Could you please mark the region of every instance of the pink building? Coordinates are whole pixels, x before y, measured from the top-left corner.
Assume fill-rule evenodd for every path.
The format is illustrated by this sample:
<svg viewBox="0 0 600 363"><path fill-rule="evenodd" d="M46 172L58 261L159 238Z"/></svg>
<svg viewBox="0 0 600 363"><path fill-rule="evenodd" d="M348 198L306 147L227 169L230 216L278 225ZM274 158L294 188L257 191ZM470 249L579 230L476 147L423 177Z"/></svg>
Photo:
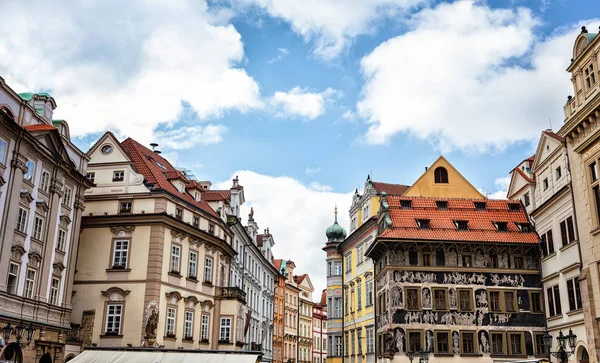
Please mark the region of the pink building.
<svg viewBox="0 0 600 363"><path fill-rule="evenodd" d="M320 301L313 306L313 327L312 331L313 339L313 363L326 363L327 351L327 320L326 297L326 290L323 290Z"/></svg>

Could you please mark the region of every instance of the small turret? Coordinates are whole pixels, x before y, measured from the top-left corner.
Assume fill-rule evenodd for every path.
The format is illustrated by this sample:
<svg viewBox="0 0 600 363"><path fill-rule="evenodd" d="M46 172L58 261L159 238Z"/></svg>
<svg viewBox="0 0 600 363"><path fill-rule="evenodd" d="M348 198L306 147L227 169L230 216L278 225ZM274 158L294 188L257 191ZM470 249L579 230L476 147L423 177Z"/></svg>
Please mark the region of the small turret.
<svg viewBox="0 0 600 363"><path fill-rule="evenodd" d="M347 234L344 228L339 225L337 219L337 215L338 211L336 206L334 213L335 215L335 219L334 224L329 227L326 231L326 235L328 239L328 243L337 243L342 242L346 239Z"/></svg>

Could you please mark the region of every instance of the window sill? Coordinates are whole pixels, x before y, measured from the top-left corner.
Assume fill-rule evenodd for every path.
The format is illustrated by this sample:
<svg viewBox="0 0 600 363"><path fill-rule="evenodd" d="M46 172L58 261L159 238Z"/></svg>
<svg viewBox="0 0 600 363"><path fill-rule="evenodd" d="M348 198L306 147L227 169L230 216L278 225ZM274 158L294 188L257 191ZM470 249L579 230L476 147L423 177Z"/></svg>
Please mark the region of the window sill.
<svg viewBox="0 0 600 363"><path fill-rule="evenodd" d="M202 282L202 284L209 287L213 287L215 286L211 283L213 282L207 281Z"/></svg>
<svg viewBox="0 0 600 363"><path fill-rule="evenodd" d="M105 335L100 335L100 338L103 339L121 339L125 336L123 335L119 335L107 334L103 334Z"/></svg>
<svg viewBox="0 0 600 363"><path fill-rule="evenodd" d="M552 252L554 253L549 254L549 255L542 258L541 261L541 262L545 262L549 260L557 255L556 251Z"/></svg>
<svg viewBox="0 0 600 363"><path fill-rule="evenodd" d="M600 234L600 226L598 226L596 227L590 231L590 234L595 235L593 236Z"/></svg>
<svg viewBox="0 0 600 363"><path fill-rule="evenodd" d="M186 277L186 280L192 282L197 283L200 282L196 279L198 278L192 277Z"/></svg>
<svg viewBox="0 0 600 363"><path fill-rule="evenodd" d="M445 352L441 353L434 353L434 357L453 357L454 355L453 353Z"/></svg>
<svg viewBox="0 0 600 363"><path fill-rule="evenodd" d="M193 343L194 341L193 337L187 337L183 338L183 340L184 342Z"/></svg>
<svg viewBox="0 0 600 363"><path fill-rule="evenodd" d="M167 273L169 274L168 275L180 278L183 276L177 271L171 271Z"/></svg>
<svg viewBox="0 0 600 363"><path fill-rule="evenodd" d="M572 241L566 245L565 245L562 247L560 249L561 252L568 249L574 245L578 244L578 241L576 240L574 240Z"/></svg>
<svg viewBox="0 0 600 363"><path fill-rule="evenodd" d="M563 317L562 314L557 314L559 315L555 315L547 318L546 321L548 322L558 320L562 318Z"/></svg>
<svg viewBox="0 0 600 363"><path fill-rule="evenodd" d="M59 249L55 249L55 252L59 254L64 256L66 254L65 251Z"/></svg>
<svg viewBox="0 0 600 363"><path fill-rule="evenodd" d="M209 340L207 339L201 339L199 342L199 344L209 344Z"/></svg>
<svg viewBox="0 0 600 363"><path fill-rule="evenodd" d="M106 272L129 272L132 270L129 268L118 268L112 267L114 268L110 268L106 269Z"/></svg>
<svg viewBox="0 0 600 363"><path fill-rule="evenodd" d="M23 237L27 237L27 234L26 233L21 231L17 229L14 230L15 234L19 235Z"/></svg>
<svg viewBox="0 0 600 363"><path fill-rule="evenodd" d="M583 312L583 310L584 309L580 308L576 310L574 310L567 312L567 315L570 316L578 314Z"/></svg>
<svg viewBox="0 0 600 363"><path fill-rule="evenodd" d="M169 340L175 340L177 339L175 335L167 335L163 337L164 339Z"/></svg>
<svg viewBox="0 0 600 363"><path fill-rule="evenodd" d="M460 356L463 357L482 357L482 354L474 353L461 353Z"/></svg>
<svg viewBox="0 0 600 363"><path fill-rule="evenodd" d="M220 340L219 339L218 344L223 344L234 345L232 344L234 343L229 340Z"/></svg>

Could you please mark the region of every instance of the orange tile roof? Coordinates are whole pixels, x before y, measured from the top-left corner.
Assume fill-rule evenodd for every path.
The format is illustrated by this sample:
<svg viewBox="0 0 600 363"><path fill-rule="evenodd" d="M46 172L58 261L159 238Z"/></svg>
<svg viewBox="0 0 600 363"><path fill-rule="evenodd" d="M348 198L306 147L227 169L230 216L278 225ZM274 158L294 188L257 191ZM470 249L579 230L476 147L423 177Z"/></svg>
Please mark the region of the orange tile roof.
<svg viewBox="0 0 600 363"><path fill-rule="evenodd" d="M550 129L546 129L548 130L543 131L543 133L561 142L561 143L564 142L564 138L559 135L555 133Z"/></svg>
<svg viewBox="0 0 600 363"><path fill-rule="evenodd" d="M205 190L203 194L202 193L202 198L207 201L226 201L230 199L231 195L231 191L229 190Z"/></svg>
<svg viewBox="0 0 600 363"><path fill-rule="evenodd" d="M57 130L53 125L45 124L37 124L33 125L25 125L23 128L28 131L31 132L38 131L53 130Z"/></svg>
<svg viewBox="0 0 600 363"><path fill-rule="evenodd" d="M281 259L275 259L273 260L274 266L278 271L280 271L281 265L283 260Z"/></svg>
<svg viewBox="0 0 600 363"><path fill-rule="evenodd" d="M137 172L145 176L147 184L155 184L155 189L161 189L210 214L215 217L219 217L215 211L202 198L199 203L187 192L182 193L168 180L179 172L184 181L188 180L183 175L172 166L170 162L131 138L128 138L120 144L134 163ZM166 168L162 169L157 162Z"/></svg>
<svg viewBox="0 0 600 363"><path fill-rule="evenodd" d="M504 243L515 243L534 244L538 243L538 235L534 232L521 232L516 224L530 223L519 201L480 199L482 200L464 199L389 197L387 199L390 210L390 216L393 228L384 230L378 237L388 239L431 240L465 242ZM468 229L464 231L458 231L454 223L457 220L468 220ZM507 222L508 231L498 231L492 222ZM429 220L430 228L426 229L419 228L416 221L418 219ZM449 207L444 211L437 208L436 201L447 201ZM400 200L412 200L412 208L401 208ZM473 202L486 202L486 210L477 210ZM519 204L519 211L509 211L509 204Z"/></svg>
<svg viewBox="0 0 600 363"><path fill-rule="evenodd" d="M323 290L322 293L320 301L319 305L320 304L321 306L325 306L326 304L326 290Z"/></svg>
<svg viewBox="0 0 600 363"><path fill-rule="evenodd" d="M372 182L373 186L379 195L382 192L384 192L388 195L395 195L399 196L404 194L410 187L405 185L385 183L381 182Z"/></svg>
<svg viewBox="0 0 600 363"><path fill-rule="evenodd" d="M294 276L294 279L297 284L301 284L308 275L306 274L302 274L304 275L301 275L297 276L299 275Z"/></svg>

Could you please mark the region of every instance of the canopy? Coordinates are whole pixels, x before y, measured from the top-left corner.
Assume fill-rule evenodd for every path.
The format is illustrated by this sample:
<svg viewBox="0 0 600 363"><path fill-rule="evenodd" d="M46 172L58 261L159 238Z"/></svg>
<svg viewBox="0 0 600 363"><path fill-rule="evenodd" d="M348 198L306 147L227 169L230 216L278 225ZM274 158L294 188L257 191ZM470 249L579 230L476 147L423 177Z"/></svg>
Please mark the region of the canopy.
<svg viewBox="0 0 600 363"><path fill-rule="evenodd" d="M70 361L70 363L105 363L109 362L114 363L196 363L200 362L205 363L256 363L258 355L252 354L205 353L185 352L138 351L99 350L98 350L86 350Z"/></svg>

